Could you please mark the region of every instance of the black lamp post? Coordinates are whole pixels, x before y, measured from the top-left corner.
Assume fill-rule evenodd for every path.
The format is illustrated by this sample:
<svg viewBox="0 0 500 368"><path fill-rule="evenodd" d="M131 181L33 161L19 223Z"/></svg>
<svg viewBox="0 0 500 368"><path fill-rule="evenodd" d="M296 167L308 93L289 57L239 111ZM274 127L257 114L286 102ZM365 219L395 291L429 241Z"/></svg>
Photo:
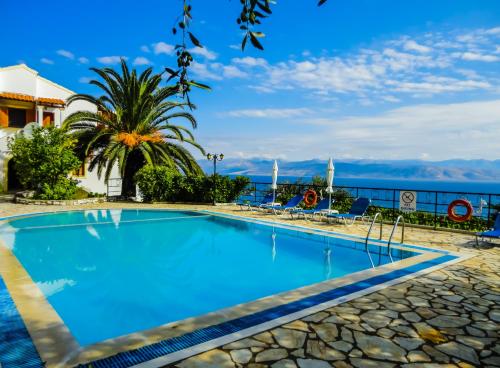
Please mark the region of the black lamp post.
<svg viewBox="0 0 500 368"><path fill-rule="evenodd" d="M213 161L213 204L215 207L216 203L216 165L217 161L222 161L224 157L223 153L218 154L214 154L208 153L206 157L208 158L206 159Z"/></svg>

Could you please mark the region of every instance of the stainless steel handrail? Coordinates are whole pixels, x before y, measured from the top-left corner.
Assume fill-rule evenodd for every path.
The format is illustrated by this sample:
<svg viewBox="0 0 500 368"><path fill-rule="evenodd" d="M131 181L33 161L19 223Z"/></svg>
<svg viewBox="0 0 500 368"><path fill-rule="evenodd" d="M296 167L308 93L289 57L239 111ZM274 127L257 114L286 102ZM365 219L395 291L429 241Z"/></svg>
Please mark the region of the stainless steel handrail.
<svg viewBox="0 0 500 368"><path fill-rule="evenodd" d="M403 216L401 215L400 214L397 218L392 230L387 244L387 250L389 255L390 253L390 247L392 240L394 234L400 221L401 219L402 221L402 227L401 242L399 243L403 243L404 241L405 225L405 221Z"/></svg>
<svg viewBox="0 0 500 368"><path fill-rule="evenodd" d="M376 222L377 218L380 217L380 232L379 237L380 241L382 239L383 221L382 214L379 212L377 212L373 218L372 222L369 228L365 241L365 249L369 248L368 247L368 242L370 234L372 230L373 226Z"/></svg>

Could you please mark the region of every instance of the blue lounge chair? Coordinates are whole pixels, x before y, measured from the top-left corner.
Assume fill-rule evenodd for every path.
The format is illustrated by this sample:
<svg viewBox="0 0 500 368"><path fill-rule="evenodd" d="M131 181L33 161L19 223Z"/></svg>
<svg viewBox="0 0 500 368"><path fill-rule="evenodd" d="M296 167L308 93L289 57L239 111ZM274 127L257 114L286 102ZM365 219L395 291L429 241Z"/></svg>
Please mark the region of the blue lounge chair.
<svg viewBox="0 0 500 368"><path fill-rule="evenodd" d="M349 219L351 221L350 224L354 223L357 218L362 219L366 216L366 212L370 206L371 200L367 198L357 198L353 203L348 213L344 214L328 214L327 217L329 219L334 219L343 220L347 224Z"/></svg>
<svg viewBox="0 0 500 368"><path fill-rule="evenodd" d="M484 238L496 239L500 239L500 213L497 213L495 222L493 228L489 230L484 232L480 232L476 233L476 244L479 245L479 239L480 237L483 241Z"/></svg>
<svg viewBox="0 0 500 368"><path fill-rule="evenodd" d="M310 215L312 220L315 214L320 214L325 211L329 209L329 198L325 198L321 200L320 200L315 208L311 209L304 209L298 208L290 211L290 214L293 219L293 215L297 215L297 219L301 216L305 217L306 219L306 215Z"/></svg>
<svg viewBox="0 0 500 368"><path fill-rule="evenodd" d="M297 209L297 207L303 199L303 195L302 194L298 194L293 197L284 205L279 205L275 204L267 206L263 206L264 209L268 209L270 210L275 214L283 214L295 209Z"/></svg>
<svg viewBox="0 0 500 368"><path fill-rule="evenodd" d="M273 194L272 192L267 194L259 201L241 201L236 203L241 207L239 208L243 210L245 209L250 210L253 208L257 208L265 206L271 204L273 201Z"/></svg>

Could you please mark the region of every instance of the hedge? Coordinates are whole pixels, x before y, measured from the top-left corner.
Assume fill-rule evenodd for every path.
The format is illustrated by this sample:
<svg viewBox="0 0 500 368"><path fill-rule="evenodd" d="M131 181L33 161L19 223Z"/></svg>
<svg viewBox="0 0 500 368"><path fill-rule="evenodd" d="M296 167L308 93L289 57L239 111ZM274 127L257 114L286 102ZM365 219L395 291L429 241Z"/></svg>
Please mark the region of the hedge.
<svg viewBox="0 0 500 368"><path fill-rule="evenodd" d="M186 176L170 168L162 166L158 166L146 165L137 172L134 179L142 194L145 201L166 202L184 202L209 203L213 201L213 190L214 176ZM216 201L222 203L232 202L241 195L250 181L247 177L239 176L233 179L226 176L216 175Z"/></svg>

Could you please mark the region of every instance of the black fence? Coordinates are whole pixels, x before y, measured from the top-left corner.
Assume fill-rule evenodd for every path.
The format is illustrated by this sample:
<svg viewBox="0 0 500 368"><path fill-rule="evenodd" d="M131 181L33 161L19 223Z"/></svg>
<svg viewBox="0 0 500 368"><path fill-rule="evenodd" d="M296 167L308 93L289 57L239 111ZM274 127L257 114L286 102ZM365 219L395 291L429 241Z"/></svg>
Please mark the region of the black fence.
<svg viewBox="0 0 500 368"><path fill-rule="evenodd" d="M435 227L457 228L465 230L480 230L492 226L496 214L500 207L500 193L478 193L462 192L401 189L341 186L335 186L333 190L340 191L352 199L363 197L371 199L372 203L371 213L381 210L386 221L393 221L400 213L400 192L406 192L411 191L416 192L416 212L405 214L406 222ZM467 199L474 207L473 219L465 223L456 223L448 219L447 213L449 204L456 199ZM266 194L270 192L271 183L257 182L251 182L239 200L259 201ZM293 191L297 193L302 193L309 189L314 189L322 197L326 196L325 188L316 186L312 184L296 183L298 184L284 183L278 185L277 194ZM456 213L461 214L465 213L465 209L457 206Z"/></svg>

